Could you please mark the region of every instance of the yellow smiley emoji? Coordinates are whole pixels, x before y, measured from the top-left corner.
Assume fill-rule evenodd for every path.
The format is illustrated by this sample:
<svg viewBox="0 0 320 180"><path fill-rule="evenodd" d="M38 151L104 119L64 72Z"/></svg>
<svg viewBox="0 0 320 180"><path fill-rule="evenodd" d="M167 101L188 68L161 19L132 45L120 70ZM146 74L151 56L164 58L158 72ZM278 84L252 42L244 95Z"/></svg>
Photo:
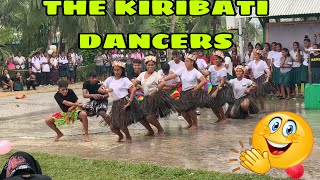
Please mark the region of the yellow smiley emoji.
<svg viewBox="0 0 320 180"><path fill-rule="evenodd" d="M290 112L275 112L264 117L256 126L252 136L252 141L253 149L242 152L240 158L242 166L256 173L263 174L269 171L271 167L284 169L293 167L303 162L308 157L312 150L314 141L311 127L308 124L305 119L294 113Z"/></svg>

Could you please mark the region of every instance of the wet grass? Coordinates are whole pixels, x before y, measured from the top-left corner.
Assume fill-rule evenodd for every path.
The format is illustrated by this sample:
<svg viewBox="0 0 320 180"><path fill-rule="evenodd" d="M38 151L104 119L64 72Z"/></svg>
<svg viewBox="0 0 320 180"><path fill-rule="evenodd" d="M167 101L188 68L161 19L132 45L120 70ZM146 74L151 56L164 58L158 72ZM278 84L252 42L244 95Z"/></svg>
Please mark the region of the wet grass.
<svg viewBox="0 0 320 180"><path fill-rule="evenodd" d="M131 180L154 179L162 179L166 180L181 179L185 180L188 179L193 180L198 179L200 180L211 179L219 180L250 179L260 180L275 179L268 176L257 175L253 174L220 173L205 171L198 171L175 168L163 167L147 164L138 164L114 161L94 160L90 160L73 157L68 157L53 155L42 153L31 153L39 162L42 168L43 174L50 176L55 180L104 180L116 180L123 179ZM9 155L0 156L0 167L3 167L4 164Z"/></svg>

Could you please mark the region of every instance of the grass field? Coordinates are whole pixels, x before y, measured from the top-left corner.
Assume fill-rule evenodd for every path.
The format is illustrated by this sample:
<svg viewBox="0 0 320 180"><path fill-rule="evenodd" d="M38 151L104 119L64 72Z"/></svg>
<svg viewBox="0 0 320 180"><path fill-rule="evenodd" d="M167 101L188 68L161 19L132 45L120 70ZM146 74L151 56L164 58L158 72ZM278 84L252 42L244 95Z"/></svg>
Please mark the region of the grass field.
<svg viewBox="0 0 320 180"><path fill-rule="evenodd" d="M205 171L198 171L175 168L162 167L148 164L137 164L113 161L93 160L89 160L73 157L68 157L39 153L31 153L39 162L42 168L43 174L50 176L55 180L120 180L125 180L160 179L168 180L181 179L185 180L188 179L197 180L195 179L203 180L207 179L222 180L228 180L226 179L234 180L255 179L260 180L275 179L268 176L266 176L251 174L221 173ZM9 155L0 156L0 167L4 166L5 162Z"/></svg>

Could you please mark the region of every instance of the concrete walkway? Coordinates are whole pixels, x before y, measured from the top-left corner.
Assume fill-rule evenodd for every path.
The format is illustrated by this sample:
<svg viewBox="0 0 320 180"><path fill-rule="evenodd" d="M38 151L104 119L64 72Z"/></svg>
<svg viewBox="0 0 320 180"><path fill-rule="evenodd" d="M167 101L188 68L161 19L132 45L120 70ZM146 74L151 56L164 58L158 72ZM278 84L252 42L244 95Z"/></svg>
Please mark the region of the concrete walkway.
<svg viewBox="0 0 320 180"><path fill-rule="evenodd" d="M200 169L224 172L231 172L232 169L240 167L239 163L230 162L229 159L238 158L240 154L236 154L230 151L231 148L242 150L239 144L240 140L244 142L246 148L250 148L249 143L249 139L256 124L263 116L263 114L256 115L252 119L240 120L229 120L227 124L223 125L217 125L213 123L216 119L211 110L202 110L199 119L199 129L194 131L181 129L187 123L183 120L178 120L177 115L173 114L170 118L159 120L166 131L166 136L161 138L157 137L144 137L145 129L139 124L130 126L130 130L133 138L133 144L120 144L116 142L116 137L111 133L107 127L103 127L99 125L100 118L90 118L90 124L91 142L87 143L82 143L82 129L80 123L61 128L65 135L60 142L52 143L55 134L44 124L44 118L59 109L53 98L54 91L45 93L29 94L26 99L20 100L15 100L13 96L7 97L0 97L1 104L0 105L0 139L8 139L14 144L14 148L19 150L45 152L54 154L76 156L87 158L114 160L123 160L133 162L144 162L153 163L161 165L195 169ZM293 99L288 101L270 100L266 102L268 112L284 110L295 112L306 118L309 122L313 129L315 137L315 145L312 153L308 160L303 163L305 170L304 179L320 179L319 165L320 163L320 124L319 117L320 111L308 111L304 110L302 99ZM276 177L287 177L284 170L274 169L267 174ZM76 89L75 91L81 101L86 102L81 96L81 89ZM238 173L251 173L242 167Z"/></svg>

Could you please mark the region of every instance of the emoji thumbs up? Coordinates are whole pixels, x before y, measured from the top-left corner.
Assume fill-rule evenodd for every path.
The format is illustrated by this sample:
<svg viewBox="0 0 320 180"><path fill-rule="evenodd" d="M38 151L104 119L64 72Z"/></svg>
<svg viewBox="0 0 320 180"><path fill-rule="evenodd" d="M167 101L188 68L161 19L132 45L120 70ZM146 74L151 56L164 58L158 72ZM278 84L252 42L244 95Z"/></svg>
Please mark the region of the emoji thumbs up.
<svg viewBox="0 0 320 180"><path fill-rule="evenodd" d="M264 174L268 172L270 170L271 166L269 159L269 157L268 152L264 151L262 155L259 150L253 149L251 150L247 150L244 152L242 152L240 158L241 162L240 164L247 169L256 173L260 174Z"/></svg>

